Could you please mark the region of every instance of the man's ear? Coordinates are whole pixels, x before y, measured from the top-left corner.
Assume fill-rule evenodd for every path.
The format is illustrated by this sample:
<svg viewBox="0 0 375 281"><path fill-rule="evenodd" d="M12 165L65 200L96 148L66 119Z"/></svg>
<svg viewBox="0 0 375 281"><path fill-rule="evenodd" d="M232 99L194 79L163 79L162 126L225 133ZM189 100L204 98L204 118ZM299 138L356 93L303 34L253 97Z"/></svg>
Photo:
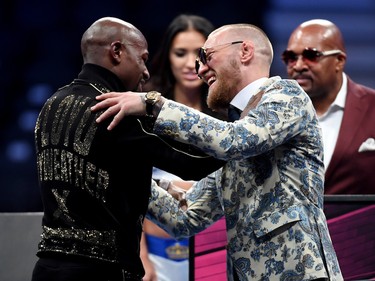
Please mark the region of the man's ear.
<svg viewBox="0 0 375 281"><path fill-rule="evenodd" d="M111 43L111 53L112 57L116 62L120 62L121 60L121 56L123 49L123 44L121 42L117 41Z"/></svg>
<svg viewBox="0 0 375 281"><path fill-rule="evenodd" d="M252 42L250 41L244 41L241 46L241 62L244 63L249 63L253 57L254 55L254 46Z"/></svg>
<svg viewBox="0 0 375 281"><path fill-rule="evenodd" d="M342 70L343 70L346 62L346 54L344 53L340 53L342 54L338 54L337 57L337 67Z"/></svg>

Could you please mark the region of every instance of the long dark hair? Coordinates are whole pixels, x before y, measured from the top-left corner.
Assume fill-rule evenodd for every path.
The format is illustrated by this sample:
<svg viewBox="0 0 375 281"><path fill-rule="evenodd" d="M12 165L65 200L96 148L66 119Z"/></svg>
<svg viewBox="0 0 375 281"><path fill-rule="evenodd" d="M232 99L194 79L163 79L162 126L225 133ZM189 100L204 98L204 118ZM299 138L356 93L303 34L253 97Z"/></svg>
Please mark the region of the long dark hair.
<svg viewBox="0 0 375 281"><path fill-rule="evenodd" d="M152 60L149 68L151 77L145 86L145 90L155 90L160 91L163 95L169 99L174 99L173 88L176 82L175 78L172 72L169 58L169 54L173 40L178 33L183 32L189 29L193 29L199 32L206 38L214 29L214 25L207 19L198 15L186 14L181 14L173 19L167 28L165 32L157 52ZM202 107L207 114L208 108L206 103L207 85L203 83L201 87L202 97Z"/></svg>

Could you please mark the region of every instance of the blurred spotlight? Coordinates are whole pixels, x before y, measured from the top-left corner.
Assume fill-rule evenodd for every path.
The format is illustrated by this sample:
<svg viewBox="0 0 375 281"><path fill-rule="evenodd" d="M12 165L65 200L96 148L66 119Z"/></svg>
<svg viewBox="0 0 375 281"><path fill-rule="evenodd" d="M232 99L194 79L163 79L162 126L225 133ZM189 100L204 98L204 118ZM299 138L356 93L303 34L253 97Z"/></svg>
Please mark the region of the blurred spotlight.
<svg viewBox="0 0 375 281"><path fill-rule="evenodd" d="M19 141L15 141L9 142L9 143L6 149L6 154L8 159L12 162L16 162L21 163L30 160L31 156L33 152L33 148L32 148L30 143L24 140L17 140Z"/></svg>
<svg viewBox="0 0 375 281"><path fill-rule="evenodd" d="M39 112L35 110L28 110L21 113L18 120L19 124L19 126L22 130L27 131L33 132L35 127L36 122L38 115Z"/></svg>
<svg viewBox="0 0 375 281"><path fill-rule="evenodd" d="M41 83L31 86L27 94L28 101L29 101L31 105L39 106L44 104L45 101L52 95L53 91L52 87L48 84L44 83Z"/></svg>

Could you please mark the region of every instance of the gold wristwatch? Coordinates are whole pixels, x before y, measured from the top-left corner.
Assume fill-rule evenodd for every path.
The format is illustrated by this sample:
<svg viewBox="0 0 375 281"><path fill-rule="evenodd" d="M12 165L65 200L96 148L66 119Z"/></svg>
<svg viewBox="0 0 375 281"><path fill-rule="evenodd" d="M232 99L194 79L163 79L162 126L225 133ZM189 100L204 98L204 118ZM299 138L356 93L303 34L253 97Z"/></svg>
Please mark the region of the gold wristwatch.
<svg viewBox="0 0 375 281"><path fill-rule="evenodd" d="M154 117L153 114L153 107L160 99L161 94L159 92L155 91L149 91L151 92L147 92L145 96L146 110L146 116L150 117Z"/></svg>

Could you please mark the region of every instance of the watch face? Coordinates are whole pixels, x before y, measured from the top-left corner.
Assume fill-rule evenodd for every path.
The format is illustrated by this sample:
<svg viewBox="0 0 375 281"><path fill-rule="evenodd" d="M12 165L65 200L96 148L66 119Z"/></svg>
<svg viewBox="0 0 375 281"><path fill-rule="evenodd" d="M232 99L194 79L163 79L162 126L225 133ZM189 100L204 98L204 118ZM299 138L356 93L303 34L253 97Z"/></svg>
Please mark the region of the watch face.
<svg viewBox="0 0 375 281"><path fill-rule="evenodd" d="M156 102L160 94L157 92L155 91L151 91L147 93L146 96L146 103L152 103Z"/></svg>
<svg viewBox="0 0 375 281"><path fill-rule="evenodd" d="M148 93L147 96L148 99L155 99L157 97L158 93L156 92L151 91L151 92Z"/></svg>

